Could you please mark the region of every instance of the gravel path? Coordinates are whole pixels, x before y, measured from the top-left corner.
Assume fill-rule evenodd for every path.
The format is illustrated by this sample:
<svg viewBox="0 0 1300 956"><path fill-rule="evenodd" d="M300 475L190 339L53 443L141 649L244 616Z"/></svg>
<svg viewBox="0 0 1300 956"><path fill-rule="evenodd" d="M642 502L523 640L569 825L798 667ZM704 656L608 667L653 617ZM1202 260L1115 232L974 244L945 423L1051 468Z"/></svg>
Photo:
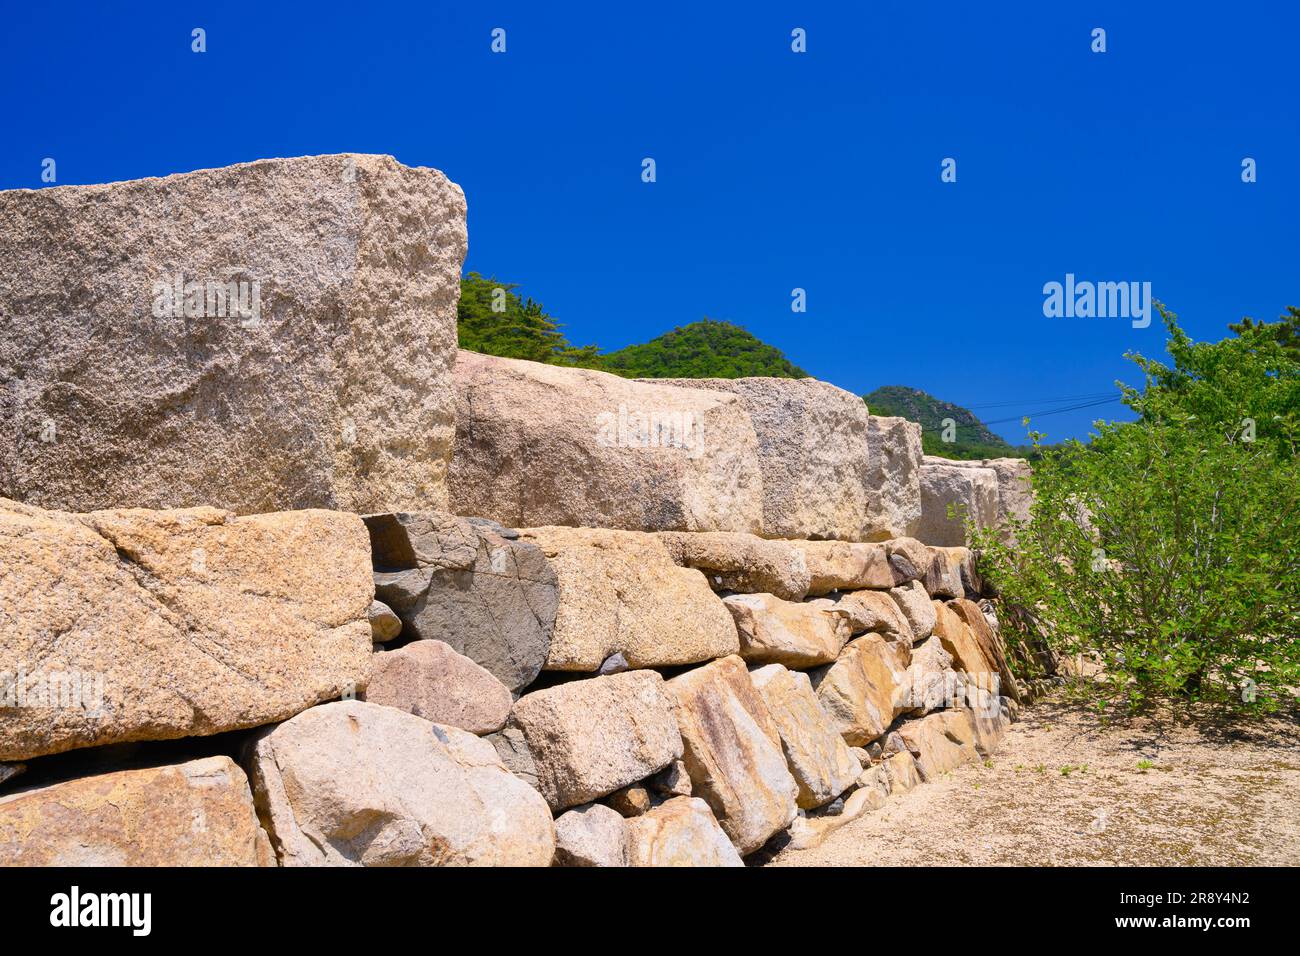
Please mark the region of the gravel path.
<svg viewBox="0 0 1300 956"><path fill-rule="evenodd" d="M819 848L782 851L768 866L940 865L1298 865L1300 861L1300 725L1295 717L1229 723L1204 716L1194 722L1148 717L1102 727L1093 714L1077 706L1047 702L1025 709L990 763L968 765L906 793L893 795L884 807L831 834Z"/></svg>

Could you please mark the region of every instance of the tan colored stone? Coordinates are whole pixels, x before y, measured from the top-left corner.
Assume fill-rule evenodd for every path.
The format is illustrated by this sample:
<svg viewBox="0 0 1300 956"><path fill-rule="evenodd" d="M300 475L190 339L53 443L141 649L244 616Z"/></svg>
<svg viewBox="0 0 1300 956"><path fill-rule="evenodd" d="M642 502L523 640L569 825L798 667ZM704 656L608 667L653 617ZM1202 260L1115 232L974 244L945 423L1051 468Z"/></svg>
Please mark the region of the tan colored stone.
<svg viewBox="0 0 1300 956"><path fill-rule="evenodd" d="M997 666L986 658L971 629L961 615L954 611L949 604L937 600L932 602L936 617L934 635L940 639L945 649L953 658L953 667L956 671L965 673L975 678L984 680L987 687L988 674L997 674Z"/></svg>
<svg viewBox="0 0 1300 956"><path fill-rule="evenodd" d="M904 750L890 755L883 760L880 766L884 767L891 794L909 790L923 782L915 759L909 751Z"/></svg>
<svg viewBox="0 0 1300 956"><path fill-rule="evenodd" d="M84 777L0 798L0 866L118 867L144 866L271 866L276 861L266 834L259 826L245 773L226 756L215 756L177 764Z"/></svg>
<svg viewBox="0 0 1300 956"><path fill-rule="evenodd" d="M790 545L804 551L811 578L808 591L809 595L822 595L833 591L872 588L889 589L894 583L885 548L883 544L842 541L791 541Z"/></svg>
<svg viewBox="0 0 1300 956"><path fill-rule="evenodd" d="M387 605L380 601L374 599L370 605L367 616L371 627L371 637L373 642L382 644L400 635L402 628L402 621Z"/></svg>
<svg viewBox="0 0 1300 956"><path fill-rule="evenodd" d="M970 521L979 529L994 527L998 520L998 477L994 470L981 467L971 467L934 456L925 456L921 471L922 520L916 537L928 544L938 546L958 546L967 544L966 521Z"/></svg>
<svg viewBox="0 0 1300 956"><path fill-rule="evenodd" d="M639 783L635 783L619 789L608 795L604 800L607 805L626 818L634 817L648 812L653 804L651 793L646 785Z"/></svg>
<svg viewBox="0 0 1300 956"><path fill-rule="evenodd" d="M546 669L595 672L608 657L621 652L632 668L675 666L700 662L739 652L739 639L730 614L710 589L701 571L676 566L657 536L623 531L551 527L520 530L521 539L539 545L554 569L559 583L559 603Z"/></svg>
<svg viewBox="0 0 1300 956"><path fill-rule="evenodd" d="M683 748L673 710L673 700L661 676L655 671L639 670L572 681L524 695L515 704L510 723L522 730L536 767L539 789L553 810L585 803L647 777L681 756Z"/></svg>
<svg viewBox="0 0 1300 956"><path fill-rule="evenodd" d="M612 808L596 803L573 808L555 819L556 851L553 865L561 867L623 867L628 865L628 849L627 828L622 816Z"/></svg>
<svg viewBox="0 0 1300 956"><path fill-rule="evenodd" d="M948 710L934 713L920 719L902 723L898 729L899 735L916 762L917 768L923 780L931 781L965 763L978 760L974 734L966 714L961 711Z"/></svg>
<svg viewBox="0 0 1300 956"><path fill-rule="evenodd" d="M746 661L757 664L776 663L795 668L805 668L833 662L849 637L849 626L845 615L800 602L787 602L768 594L727 595L722 601L732 615L740 638L740 654Z"/></svg>
<svg viewBox="0 0 1300 956"><path fill-rule="evenodd" d="M922 641L934 631L936 615L934 605L921 581L914 581L892 589L888 592L911 627L914 641Z"/></svg>
<svg viewBox="0 0 1300 956"><path fill-rule="evenodd" d="M78 511L106 508L216 506L243 514L317 507L359 512L404 507L446 507L445 478L454 428L451 380L460 274L467 243L464 193L438 170L405 167L389 156L349 154L276 159L121 183L0 192L0 315L6 316L0 354L0 494L38 506ZM244 283L242 316L227 284ZM169 294L179 282L188 288L172 308Z"/></svg>
<svg viewBox="0 0 1300 956"><path fill-rule="evenodd" d="M259 817L268 826L281 866L550 866L555 848L554 825L546 803L537 792L506 770L490 743L461 730L433 723L395 709L361 701L343 701L312 708L251 740L245 756Z"/></svg>
<svg viewBox="0 0 1300 956"><path fill-rule="evenodd" d="M879 635L869 634L848 643L835 663L810 674L818 699L845 741L852 746L864 746L884 733L896 716L906 711L906 702L903 697L903 679L910 661L910 646L896 642L888 642Z"/></svg>
<svg viewBox="0 0 1300 956"><path fill-rule="evenodd" d="M8 711L0 726L0 759L19 759L93 745L214 734L284 719L314 704L365 685L371 664L371 630L366 614L373 596L367 538L359 517L339 512L305 511L239 517L209 507L172 511L123 510L71 515L0 500L0 621L0 659L5 670L25 673L26 705ZM54 706L40 695L58 683L73 695L82 706Z"/></svg>
<svg viewBox="0 0 1300 956"><path fill-rule="evenodd" d="M679 796L665 802L646 814L626 822L629 864L634 867L743 867L744 863L711 811L708 804L698 798Z"/></svg>
<svg viewBox="0 0 1300 956"><path fill-rule="evenodd" d="M979 606L970 600L960 599L948 602L948 607L959 616L969 628L985 660L989 661L996 670L999 680L998 687L986 686L996 694L1007 696L1017 703L1020 699L1020 688L1008 663L1004 644L1000 636L990 625Z"/></svg>
<svg viewBox="0 0 1300 956"><path fill-rule="evenodd" d="M677 676L666 683L676 702L676 712L684 746L683 759L691 779L693 792L707 802L727 835L743 855L759 848L774 834L787 827L796 815L797 784L788 769L777 727L739 656L730 656Z"/></svg>
<svg viewBox="0 0 1300 956"><path fill-rule="evenodd" d="M607 373L460 351L455 364L457 435L449 476L451 510L459 514L481 516L511 527L562 525L646 531L760 531L762 483L756 437L745 407L737 398L694 387L694 383L638 382Z"/></svg>
<svg viewBox="0 0 1300 956"><path fill-rule="evenodd" d="M932 559L924 580L925 589L932 598L960 598L964 596L965 590L962 579L962 558L970 552L964 548L931 548Z"/></svg>
<svg viewBox="0 0 1300 956"><path fill-rule="evenodd" d="M656 380L687 387L707 389L738 396L749 414L758 442L758 456L761 474L762 521L757 533L769 538L863 540L874 530L869 511L871 497L876 493L871 483L867 408L861 397L816 379L757 378Z"/></svg>
<svg viewBox="0 0 1300 956"><path fill-rule="evenodd" d="M683 761L675 760L649 779L649 787L657 793L668 796L691 796L693 792L689 774Z"/></svg>
<svg viewBox="0 0 1300 956"><path fill-rule="evenodd" d="M893 598L886 591L860 590L843 593L832 597L808 599L807 603L824 610L834 610L842 613L846 616L851 635L855 636L869 632L878 633L890 640L902 641L911 644L915 638L911 626Z"/></svg>
<svg viewBox="0 0 1300 956"><path fill-rule="evenodd" d="M920 476L922 461L922 429L919 424L902 418L870 415L868 429L869 459L868 484L868 539L883 540L914 535L918 529L921 517Z"/></svg>
<svg viewBox="0 0 1300 956"><path fill-rule="evenodd" d="M763 539L752 534L729 532L664 532L659 535L672 559L680 566L694 568L703 572L713 590L747 593L770 593L785 600L800 600L808 593L811 577L805 551L793 542Z"/></svg>
<svg viewBox="0 0 1300 956"><path fill-rule="evenodd" d="M800 808L810 809L829 803L851 786L861 771L861 765L844 742L837 729L818 701L806 674L788 669L779 664L771 664L751 671L751 680L763 699L777 728L789 768L799 787L797 803Z"/></svg>
<svg viewBox="0 0 1300 956"><path fill-rule="evenodd" d="M377 654L365 697L368 702L396 708L437 723L459 728L478 736L502 730L511 711L513 699L509 689L490 673L468 658L457 653L442 641L421 640L392 651Z"/></svg>
<svg viewBox="0 0 1300 956"><path fill-rule="evenodd" d="M915 580L923 580L929 567L932 557L930 548L914 537L901 537L884 542L894 586L901 586Z"/></svg>
<svg viewBox="0 0 1300 956"><path fill-rule="evenodd" d="M953 705L956 694L957 676L952 668L953 658L937 636L932 636L912 649L911 663L904 678L904 697L910 713L918 716Z"/></svg>

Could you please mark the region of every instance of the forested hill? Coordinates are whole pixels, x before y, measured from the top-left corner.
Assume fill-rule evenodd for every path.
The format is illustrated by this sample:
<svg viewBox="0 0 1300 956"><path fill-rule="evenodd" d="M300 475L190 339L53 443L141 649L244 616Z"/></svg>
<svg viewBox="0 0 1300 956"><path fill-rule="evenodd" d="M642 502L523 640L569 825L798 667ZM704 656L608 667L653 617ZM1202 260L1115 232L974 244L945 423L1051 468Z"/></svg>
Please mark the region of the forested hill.
<svg viewBox="0 0 1300 956"><path fill-rule="evenodd" d="M878 388L864 396L871 414L902 417L921 424L923 429L923 443L926 453L962 459L1000 457L1019 454L1015 448L985 426L979 418L966 408L938 399L922 390L904 386L892 385ZM951 419L955 426L955 442L943 442L944 419Z"/></svg>
<svg viewBox="0 0 1300 956"><path fill-rule="evenodd" d="M753 376L800 378L808 374L790 362L780 350L763 342L744 329L731 323L706 319L676 328L643 344L636 344L601 356L601 369L629 377L650 378L733 378Z"/></svg>

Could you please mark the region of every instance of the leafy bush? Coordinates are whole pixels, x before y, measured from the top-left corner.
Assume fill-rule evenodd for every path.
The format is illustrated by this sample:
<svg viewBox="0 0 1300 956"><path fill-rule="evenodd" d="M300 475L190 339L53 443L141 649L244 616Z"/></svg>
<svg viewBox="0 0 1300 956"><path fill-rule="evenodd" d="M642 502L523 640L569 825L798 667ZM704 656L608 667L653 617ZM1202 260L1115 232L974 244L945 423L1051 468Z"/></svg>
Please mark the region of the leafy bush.
<svg viewBox="0 0 1300 956"><path fill-rule="evenodd" d="M1015 528L1016 544L1007 546L990 533L972 532L1010 613L1004 615L1009 638L1024 650L1045 644L1061 654L1083 654L1103 666L1100 678L1081 682L1104 706L1139 705L1161 699L1203 699L1269 709L1296 700L1300 665L1300 361L1268 327L1244 327L1239 336L1216 343L1193 343L1177 324L1176 317L1162 308L1173 366L1135 354L1127 355L1146 375L1144 390L1123 387L1125 401L1140 417L1133 423L1100 423L1090 445L1070 442L1044 453L1034 470L1035 499L1028 522Z"/></svg>

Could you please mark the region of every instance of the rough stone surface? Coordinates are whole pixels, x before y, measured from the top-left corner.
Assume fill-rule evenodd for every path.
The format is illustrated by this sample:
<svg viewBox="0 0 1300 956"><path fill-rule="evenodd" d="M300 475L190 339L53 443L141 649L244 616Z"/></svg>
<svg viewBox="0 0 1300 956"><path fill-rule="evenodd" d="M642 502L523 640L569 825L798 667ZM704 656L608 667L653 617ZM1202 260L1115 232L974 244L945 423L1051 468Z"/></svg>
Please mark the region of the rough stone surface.
<svg viewBox="0 0 1300 956"><path fill-rule="evenodd" d="M963 560L969 561L969 550L965 548L932 548L932 559L924 579L924 585L931 598L962 598L965 594L962 573Z"/></svg>
<svg viewBox="0 0 1300 956"><path fill-rule="evenodd" d="M22 763L0 763L0 786L24 773L26 769L26 764Z"/></svg>
<svg viewBox="0 0 1300 956"><path fill-rule="evenodd" d="M808 603L825 610L836 610L845 615L852 635L856 636L868 632L878 633L890 640L899 640L911 644L915 638L910 624L895 601L887 592L871 590L861 590L836 595L832 597L808 599Z"/></svg>
<svg viewBox="0 0 1300 956"><path fill-rule="evenodd" d="M382 644L400 635L402 628L402 621L387 605L380 601L374 599L370 605L367 616L371 627L371 637L373 642Z"/></svg>
<svg viewBox="0 0 1300 956"><path fill-rule="evenodd" d="M906 702L911 713L920 715L952 705L957 682L956 674L952 669L953 658L937 636L932 636L913 648L911 662L904 680Z"/></svg>
<svg viewBox="0 0 1300 956"><path fill-rule="evenodd" d="M23 675L26 705L9 710L0 722L0 759L19 759L93 745L214 734L284 719L312 705L364 686L373 657L367 610L374 595L365 530L357 516L338 512L302 511L240 517L208 507L172 511L122 510L73 515L0 501L0 668Z"/></svg>
<svg viewBox="0 0 1300 956"><path fill-rule="evenodd" d="M619 789L604 798L604 802L625 818L630 818L646 813L653 804L653 798L649 788L645 784L635 783Z"/></svg>
<svg viewBox="0 0 1300 956"><path fill-rule="evenodd" d="M684 567L696 568L705 574L711 587L716 590L746 593L770 593L785 600L801 600L809 591L811 576L805 551L789 542L764 539L751 534L724 532L700 532L696 533L666 532L659 535L674 562Z"/></svg>
<svg viewBox="0 0 1300 956"><path fill-rule="evenodd" d="M880 588L887 589L893 585L892 572L888 563L885 546L874 543L861 543L842 541L798 541L789 544L804 551L811 577L808 594L821 595L840 590L855 590L865 588Z"/></svg>
<svg viewBox="0 0 1300 956"><path fill-rule="evenodd" d="M522 730L537 769L538 788L554 810L585 803L647 777L682 756L682 742L673 713L673 702L660 675L655 671L639 670L565 683L524 695L515 704L510 723Z"/></svg>
<svg viewBox="0 0 1300 956"><path fill-rule="evenodd" d="M0 866L267 866L276 863L266 834L259 825L245 774L229 757L215 756L178 764L84 777L0 798Z"/></svg>
<svg viewBox="0 0 1300 956"><path fill-rule="evenodd" d="M751 671L751 680L763 699L777 728L789 767L799 787L797 802L800 808L809 809L829 803L846 790L861 772L861 766L818 701L807 675L776 664L770 664Z"/></svg>
<svg viewBox="0 0 1300 956"><path fill-rule="evenodd" d="M268 826L281 865L446 866L461 865L550 866L555 848L554 825L546 803L537 792L506 770L490 743L456 728L442 726L398 710L360 701L343 701L312 708L255 738L245 755L260 820Z"/></svg>
<svg viewBox="0 0 1300 956"><path fill-rule="evenodd" d="M704 800L681 795L667 801L646 814L625 822L627 829L629 865L637 867L743 867L744 863Z"/></svg>
<svg viewBox="0 0 1300 956"><path fill-rule="evenodd" d="M491 672L515 693L533 681L547 660L558 603L556 574L539 548L519 540L517 534L488 521L464 519L438 512L373 514L365 517L373 554L377 595L399 614L410 636L443 641Z"/></svg>
<svg viewBox="0 0 1300 956"><path fill-rule="evenodd" d="M915 759L910 752L904 750L886 757L880 765L885 768L891 794L909 790L923 782L918 768Z"/></svg>
<svg viewBox="0 0 1300 956"><path fill-rule="evenodd" d="M905 722L898 728L898 733L909 753L913 756L922 779L928 781L965 763L977 760L978 754L974 744L974 734L966 714L960 711L947 710L934 713L920 719Z"/></svg>
<svg viewBox="0 0 1300 956"><path fill-rule="evenodd" d="M889 593L897 605L900 611L909 624L915 641L923 640L934 631L936 616L934 605L921 581L914 581L907 584L891 589Z"/></svg>
<svg viewBox="0 0 1300 956"><path fill-rule="evenodd" d="M993 527L998 519L999 494L997 473L990 468L968 467L927 455L921 470L922 519L916 537L927 544L939 546L958 546L967 545L965 523L968 518L979 528ZM949 505L955 506L955 517L948 517Z"/></svg>
<svg viewBox="0 0 1300 956"><path fill-rule="evenodd" d="M701 571L676 566L657 536L624 531L551 527L520 530L522 539L540 546L558 577L559 603L546 670L596 672L610 656L621 651L630 668L663 667L696 663L738 652L740 643L730 614L710 589Z"/></svg>
<svg viewBox="0 0 1300 956"><path fill-rule="evenodd" d="M891 540L885 543L887 558L889 562L894 586L900 586L914 580L923 580L929 567L932 557L931 549L914 537L904 537Z"/></svg>
<svg viewBox="0 0 1300 956"><path fill-rule="evenodd" d="M536 764L523 732L517 727L508 726L499 732L487 735L483 739L491 743L503 765L513 774L534 789L540 789Z"/></svg>
<svg viewBox="0 0 1300 956"><path fill-rule="evenodd" d="M999 678L999 687L990 689L1019 703L1021 695L1018 683L1008 664L1005 647L997 631L991 626L981 608L970 600L961 599L948 602L948 606L969 628L984 658L995 667Z"/></svg>
<svg viewBox="0 0 1300 956"><path fill-rule="evenodd" d="M784 601L769 594L729 595L722 601L734 618L740 639L740 654L747 662L759 664L777 663L793 668L809 668L834 661L850 636L847 616L809 603Z"/></svg>
<svg viewBox="0 0 1300 956"><path fill-rule="evenodd" d="M636 531L759 531L762 517L762 482L756 437L745 406L734 397L694 387L695 383L636 382L603 372L460 352L455 363L456 443L449 475L451 510L459 514L483 516L513 527L557 525L613 528Z"/></svg>
<svg viewBox="0 0 1300 956"><path fill-rule="evenodd" d="M953 656L953 669L978 678L987 679L990 674L996 675L998 671L996 665L986 658L972 631L963 618L948 605L941 601L933 601L932 605L937 616L933 634L940 639L945 650Z"/></svg>
<svg viewBox="0 0 1300 956"><path fill-rule="evenodd" d="M1033 499L1032 486L1032 467L1026 459L1013 458L955 461L927 455L924 463L992 470L997 478L997 498L996 519L1002 531L1001 538L1008 544L1014 544L1014 530L1008 522L1012 519L1021 523L1028 522Z"/></svg>
<svg viewBox="0 0 1300 956"><path fill-rule="evenodd" d="M627 828L623 817L615 810L601 804L589 804L569 810L555 819L556 851L553 865L564 867L623 867L628 865L628 847Z"/></svg>
<svg viewBox="0 0 1300 956"><path fill-rule="evenodd" d="M648 780L648 784L651 790L663 795L672 796L692 796L692 788L688 772L682 760L675 760Z"/></svg>
<svg viewBox="0 0 1300 956"><path fill-rule="evenodd" d="M513 699L509 689L485 669L440 640L417 641L397 650L382 652L376 656L365 698L369 702L399 709L434 722L458 728L477 735L484 735L503 729L511 711Z"/></svg>
<svg viewBox="0 0 1300 956"><path fill-rule="evenodd" d="M757 378L670 380L675 384L737 395L748 412L757 436L761 478L762 510L761 529L754 529L764 537L799 539L835 539L861 542L872 532L871 499L874 494L870 481L867 407L859 396L816 379Z"/></svg>
<svg viewBox="0 0 1300 956"><path fill-rule="evenodd" d="M921 425L902 418L871 415L868 421L869 468L868 477L868 539L881 540L916 535L921 519L920 475L923 456Z"/></svg>
<svg viewBox="0 0 1300 956"><path fill-rule="evenodd" d="M869 634L849 642L835 663L809 674L819 701L846 743L852 746L864 746L884 733L894 718L906 710L903 680L910 661L910 646L900 642L888 642L880 635Z"/></svg>
<svg viewBox="0 0 1300 956"><path fill-rule="evenodd" d="M729 838L743 855L759 849L769 837L788 826L797 813L798 786L788 769L777 727L739 656L730 656L687 672L667 682L676 703L676 712L684 746L683 760L691 777L693 793L705 800Z"/></svg>
<svg viewBox="0 0 1300 956"><path fill-rule="evenodd" d="M169 508L208 505L245 513L316 507L362 512L393 507L446 507L446 472L454 435L452 377L460 274L467 243L464 193L436 169L404 167L389 156L333 155L261 161L177 175L110 184L0 192L0 315L7 317L0 341L0 495L49 508L79 511L117 507ZM241 282L248 316L241 316L224 286ZM179 282L193 286L170 311L165 293Z"/></svg>

